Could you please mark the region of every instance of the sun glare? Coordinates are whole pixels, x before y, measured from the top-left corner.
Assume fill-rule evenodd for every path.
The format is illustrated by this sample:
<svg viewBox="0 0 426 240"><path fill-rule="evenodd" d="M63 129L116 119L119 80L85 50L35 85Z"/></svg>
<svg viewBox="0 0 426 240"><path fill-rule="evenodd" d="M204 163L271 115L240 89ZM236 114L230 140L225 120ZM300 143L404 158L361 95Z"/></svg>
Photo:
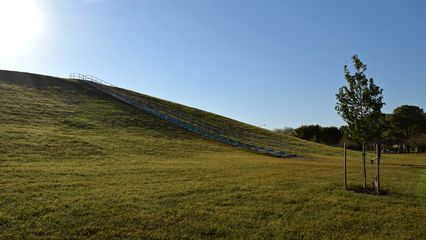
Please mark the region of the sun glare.
<svg viewBox="0 0 426 240"><path fill-rule="evenodd" d="M40 30L42 22L42 18L38 7L35 0L0 0L0 56L12 56L16 55L31 45Z"/></svg>

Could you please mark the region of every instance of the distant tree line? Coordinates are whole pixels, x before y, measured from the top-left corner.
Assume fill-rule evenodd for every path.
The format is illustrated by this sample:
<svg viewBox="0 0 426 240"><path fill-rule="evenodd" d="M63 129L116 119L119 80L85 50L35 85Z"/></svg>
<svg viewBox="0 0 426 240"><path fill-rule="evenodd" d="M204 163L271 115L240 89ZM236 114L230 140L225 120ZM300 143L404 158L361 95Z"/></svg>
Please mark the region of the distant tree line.
<svg viewBox="0 0 426 240"><path fill-rule="evenodd" d="M400 153L402 152L419 151L426 151L426 115L423 110L419 106L402 105L402 106L395 108L391 114L386 114L383 134L382 141L388 146L388 150Z"/></svg>
<svg viewBox="0 0 426 240"><path fill-rule="evenodd" d="M338 145L343 137L343 133L339 128L335 127L323 127L319 125L303 125L297 128L290 128L276 129L273 131L291 136L295 136L299 138L307 140L334 146Z"/></svg>
<svg viewBox="0 0 426 240"><path fill-rule="evenodd" d="M426 152L426 113L419 106L402 105L402 106L395 108L392 113L384 114L384 125L381 138L385 151L400 153L406 153L414 151L422 152ZM352 141L349 136L350 134L346 125L339 128L335 127L325 127L318 125L303 125L297 128L291 128L275 129L275 131L284 134L297 137L303 139L333 146L341 146L345 142L349 144L349 148L360 150L361 146L357 143Z"/></svg>

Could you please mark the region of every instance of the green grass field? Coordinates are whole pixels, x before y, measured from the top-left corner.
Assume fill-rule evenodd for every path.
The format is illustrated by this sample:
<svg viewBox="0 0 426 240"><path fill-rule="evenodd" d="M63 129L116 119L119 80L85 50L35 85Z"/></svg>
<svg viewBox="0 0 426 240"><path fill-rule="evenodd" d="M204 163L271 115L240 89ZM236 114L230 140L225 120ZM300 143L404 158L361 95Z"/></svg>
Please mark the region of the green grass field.
<svg viewBox="0 0 426 240"><path fill-rule="evenodd" d="M304 158L282 159L260 155L204 139L142 113L107 96L78 81L12 72L0 71L0 239L212 239L216 238L235 239L247 238L252 239L426 239L426 155L384 155L381 168L382 187L388 193L380 196L343 190L343 177L342 150L277 134L215 115L180 105L175 106L212 122L241 129L259 135L258 144L281 146L284 150L304 152ZM350 151L349 156L349 183L354 189L362 184L360 153ZM375 166L368 164L369 185L374 177Z"/></svg>

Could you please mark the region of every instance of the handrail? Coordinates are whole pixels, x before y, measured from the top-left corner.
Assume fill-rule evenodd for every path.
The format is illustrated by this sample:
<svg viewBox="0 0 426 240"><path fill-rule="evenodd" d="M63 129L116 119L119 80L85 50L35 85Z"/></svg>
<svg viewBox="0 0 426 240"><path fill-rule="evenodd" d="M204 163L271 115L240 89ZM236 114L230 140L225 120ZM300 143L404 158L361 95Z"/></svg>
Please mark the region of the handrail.
<svg viewBox="0 0 426 240"><path fill-rule="evenodd" d="M145 99L141 102L124 93L120 92L121 89L99 78L89 75L85 75L78 73L70 73L70 79L80 80L105 93L152 115L190 131L207 138L231 145L240 147L260 153L276 157L286 157L293 156L282 151L278 151L270 148L256 146L256 145L244 143L229 137L229 135L240 136L241 133L231 131L231 132L217 127L205 122L190 115L176 110L162 104ZM254 136L253 134L248 134Z"/></svg>
<svg viewBox="0 0 426 240"><path fill-rule="evenodd" d="M105 85L111 87L115 87L115 86L101 79L91 75L85 75L78 73L71 73L70 75L70 79L82 80L91 81L100 84Z"/></svg>

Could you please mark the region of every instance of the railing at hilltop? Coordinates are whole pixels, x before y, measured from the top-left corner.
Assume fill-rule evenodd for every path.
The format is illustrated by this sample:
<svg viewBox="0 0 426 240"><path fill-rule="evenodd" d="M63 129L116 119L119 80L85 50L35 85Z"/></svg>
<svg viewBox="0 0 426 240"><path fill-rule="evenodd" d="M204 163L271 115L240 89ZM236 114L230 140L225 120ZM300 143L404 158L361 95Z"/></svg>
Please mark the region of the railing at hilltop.
<svg viewBox="0 0 426 240"><path fill-rule="evenodd" d="M100 84L111 87L116 87L111 84L101 79L91 75L85 75L78 73L71 73L70 75L70 79L72 79L88 81L94 82Z"/></svg>
<svg viewBox="0 0 426 240"><path fill-rule="evenodd" d="M219 128L187 114L151 100L143 99L136 99L123 92L118 88L107 82L93 76L76 73L70 74L70 79L80 80L105 93L142 111L166 121L189 131L209 139L230 145L235 146L266 155L277 157L291 157L296 155L289 155L282 151L278 151L270 148L260 147L253 144L247 144L224 135L233 135L238 137L242 133L234 133L231 131ZM253 137L257 137L253 133Z"/></svg>

